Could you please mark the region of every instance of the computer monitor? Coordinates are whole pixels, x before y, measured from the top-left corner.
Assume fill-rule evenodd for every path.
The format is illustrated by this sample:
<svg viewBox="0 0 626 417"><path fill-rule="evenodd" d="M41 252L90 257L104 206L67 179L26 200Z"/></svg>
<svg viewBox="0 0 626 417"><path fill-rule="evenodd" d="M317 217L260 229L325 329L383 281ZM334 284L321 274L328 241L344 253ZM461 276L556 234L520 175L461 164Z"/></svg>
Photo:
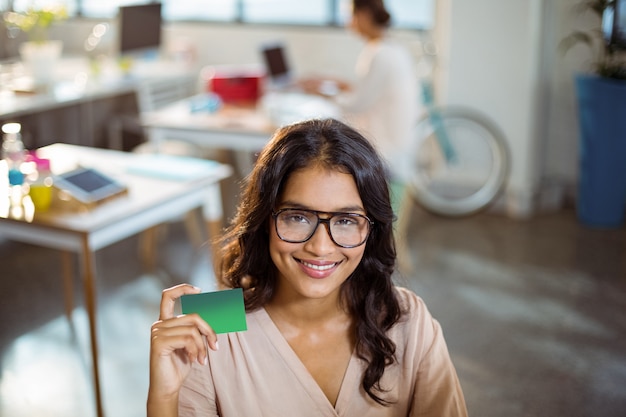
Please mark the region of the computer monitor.
<svg viewBox="0 0 626 417"><path fill-rule="evenodd" d="M118 20L119 24L119 51L122 56L148 56L153 54L158 55L161 44L162 17L161 13L162 7L162 3L153 3L137 5L121 6L119 8Z"/></svg>

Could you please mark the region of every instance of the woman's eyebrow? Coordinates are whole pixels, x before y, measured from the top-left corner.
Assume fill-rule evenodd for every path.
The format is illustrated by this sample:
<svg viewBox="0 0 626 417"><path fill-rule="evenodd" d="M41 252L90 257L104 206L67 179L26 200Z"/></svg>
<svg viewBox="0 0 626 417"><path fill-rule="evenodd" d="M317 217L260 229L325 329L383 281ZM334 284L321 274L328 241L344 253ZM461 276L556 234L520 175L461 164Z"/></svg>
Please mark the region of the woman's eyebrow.
<svg viewBox="0 0 626 417"><path fill-rule="evenodd" d="M291 208L312 210L317 211L325 211L323 210L317 210L316 208L289 200L285 200L278 205L279 208L287 208L285 207ZM363 207L359 205L354 205L352 206L347 206L341 207L331 211L332 212L363 212L365 211Z"/></svg>

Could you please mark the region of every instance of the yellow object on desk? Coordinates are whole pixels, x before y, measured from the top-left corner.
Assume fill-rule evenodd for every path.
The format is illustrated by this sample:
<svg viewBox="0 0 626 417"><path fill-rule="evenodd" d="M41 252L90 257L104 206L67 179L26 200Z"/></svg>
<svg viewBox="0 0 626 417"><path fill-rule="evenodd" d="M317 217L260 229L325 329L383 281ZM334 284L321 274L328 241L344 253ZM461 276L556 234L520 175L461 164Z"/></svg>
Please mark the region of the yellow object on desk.
<svg viewBox="0 0 626 417"><path fill-rule="evenodd" d="M35 208L36 212L47 211L50 207L52 201L53 193L52 186L42 183L40 184L31 184L30 187L29 195Z"/></svg>

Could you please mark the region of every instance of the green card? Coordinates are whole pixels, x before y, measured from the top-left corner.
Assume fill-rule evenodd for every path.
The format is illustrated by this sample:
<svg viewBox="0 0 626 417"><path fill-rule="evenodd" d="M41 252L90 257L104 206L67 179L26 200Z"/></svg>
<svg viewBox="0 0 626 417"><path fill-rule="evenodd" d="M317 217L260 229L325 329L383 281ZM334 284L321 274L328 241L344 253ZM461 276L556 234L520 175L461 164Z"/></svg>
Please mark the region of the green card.
<svg viewBox="0 0 626 417"><path fill-rule="evenodd" d="M217 334L247 330L247 327L243 297L243 292L241 288L196 294L190 294L181 296L181 305L183 314L187 314L196 313L210 325Z"/></svg>

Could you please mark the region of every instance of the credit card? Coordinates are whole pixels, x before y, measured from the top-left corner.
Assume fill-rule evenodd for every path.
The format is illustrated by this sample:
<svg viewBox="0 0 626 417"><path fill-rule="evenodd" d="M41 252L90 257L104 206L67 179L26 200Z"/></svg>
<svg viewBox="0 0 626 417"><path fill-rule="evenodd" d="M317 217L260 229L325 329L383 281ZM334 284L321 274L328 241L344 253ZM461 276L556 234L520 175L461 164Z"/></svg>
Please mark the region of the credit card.
<svg viewBox="0 0 626 417"><path fill-rule="evenodd" d="M243 331L247 330L243 293L241 288L195 294L189 294L181 296L181 305L183 314L187 314L196 313L210 325L217 334L224 333Z"/></svg>

